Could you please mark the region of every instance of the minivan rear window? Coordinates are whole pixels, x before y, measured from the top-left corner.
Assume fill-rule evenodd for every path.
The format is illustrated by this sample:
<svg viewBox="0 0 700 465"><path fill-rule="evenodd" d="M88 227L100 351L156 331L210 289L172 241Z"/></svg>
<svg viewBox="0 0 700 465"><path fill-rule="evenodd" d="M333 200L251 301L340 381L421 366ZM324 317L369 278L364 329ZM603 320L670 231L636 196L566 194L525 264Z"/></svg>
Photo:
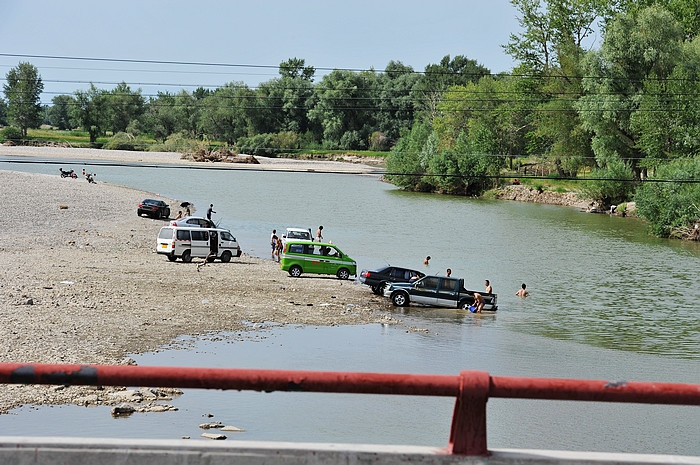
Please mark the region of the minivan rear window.
<svg viewBox="0 0 700 465"><path fill-rule="evenodd" d="M167 239L169 240L172 239L173 235L173 230L170 228L162 228L159 233L158 239Z"/></svg>

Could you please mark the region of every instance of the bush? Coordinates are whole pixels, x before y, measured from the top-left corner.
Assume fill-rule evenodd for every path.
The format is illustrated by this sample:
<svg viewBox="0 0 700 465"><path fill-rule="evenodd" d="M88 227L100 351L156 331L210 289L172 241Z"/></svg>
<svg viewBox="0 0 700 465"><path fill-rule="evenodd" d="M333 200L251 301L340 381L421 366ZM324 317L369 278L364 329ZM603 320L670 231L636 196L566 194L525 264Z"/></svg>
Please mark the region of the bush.
<svg viewBox="0 0 700 465"><path fill-rule="evenodd" d="M21 143L23 138L21 129L12 126L8 126L0 131L0 142L10 141L16 143Z"/></svg>
<svg viewBox="0 0 700 465"><path fill-rule="evenodd" d="M103 146L103 149L136 151L143 151L146 147L144 141L128 133L120 132L110 138Z"/></svg>
<svg viewBox="0 0 700 465"><path fill-rule="evenodd" d="M190 153L194 153L201 148L205 148L206 144L204 142L188 137L188 133L184 132L175 133L170 135L163 144L153 144L148 147L148 151L160 151L171 152Z"/></svg>
<svg viewBox="0 0 700 465"><path fill-rule="evenodd" d="M591 175L595 180L585 182L582 189L585 196L599 203L606 208L614 204L618 204L630 200L633 195L635 190L634 177L632 170L627 164L620 160L614 160L609 162L607 167L594 170Z"/></svg>
<svg viewBox="0 0 700 465"><path fill-rule="evenodd" d="M700 219L700 184L691 182L645 182L639 188L635 196L637 214L648 221L649 227L652 234L662 237L669 237L675 229L690 227ZM679 160L660 166L652 179L674 180L700 180L700 158Z"/></svg>

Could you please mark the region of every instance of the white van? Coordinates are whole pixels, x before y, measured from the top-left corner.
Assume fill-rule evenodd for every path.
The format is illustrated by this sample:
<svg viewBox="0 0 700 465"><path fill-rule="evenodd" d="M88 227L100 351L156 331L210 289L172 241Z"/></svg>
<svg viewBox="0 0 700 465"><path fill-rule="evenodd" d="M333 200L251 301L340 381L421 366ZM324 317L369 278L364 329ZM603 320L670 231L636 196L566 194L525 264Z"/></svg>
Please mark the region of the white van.
<svg viewBox="0 0 700 465"><path fill-rule="evenodd" d="M227 229L191 227L165 226L160 229L157 241L156 250L158 254L164 254L171 261L181 258L183 262L190 263L193 257L202 257L211 262L218 258L225 263L230 261L233 256L240 257L241 249L234 236Z"/></svg>

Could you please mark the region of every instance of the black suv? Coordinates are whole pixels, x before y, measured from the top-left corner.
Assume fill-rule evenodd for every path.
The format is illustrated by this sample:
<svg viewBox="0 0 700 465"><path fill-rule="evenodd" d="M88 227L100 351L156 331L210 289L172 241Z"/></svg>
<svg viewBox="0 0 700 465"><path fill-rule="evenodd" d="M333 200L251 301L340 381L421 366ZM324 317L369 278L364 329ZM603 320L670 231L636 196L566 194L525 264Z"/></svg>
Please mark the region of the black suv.
<svg viewBox="0 0 700 465"><path fill-rule="evenodd" d="M139 217L145 214L153 218L169 218L170 214L170 210L168 204L161 200L149 199L144 199L138 206L137 213Z"/></svg>
<svg viewBox="0 0 700 465"><path fill-rule="evenodd" d="M392 266L387 266L374 270L362 270L359 277L360 282L369 286L375 294L382 295L385 287L388 283L403 282L412 282L426 275L422 272L415 270Z"/></svg>

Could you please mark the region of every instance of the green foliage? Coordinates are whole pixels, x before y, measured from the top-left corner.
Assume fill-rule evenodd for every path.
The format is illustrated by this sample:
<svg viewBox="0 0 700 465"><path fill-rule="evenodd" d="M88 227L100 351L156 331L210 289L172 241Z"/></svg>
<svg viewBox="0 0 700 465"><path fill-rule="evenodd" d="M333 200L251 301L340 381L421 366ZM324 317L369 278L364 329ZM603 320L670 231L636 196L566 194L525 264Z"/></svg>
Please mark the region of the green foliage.
<svg viewBox="0 0 700 465"><path fill-rule="evenodd" d="M431 134L431 128L427 125L418 123L409 131L404 131L401 137L386 159L387 179L394 184L405 189L412 190L426 190L421 181L422 176L425 172L425 168L421 161L421 153Z"/></svg>
<svg viewBox="0 0 700 465"><path fill-rule="evenodd" d="M40 96L44 86L40 75L36 67L27 62L21 62L16 68L12 68L6 75L6 84L3 85L5 96L7 100L7 119L14 125L20 129L23 137L27 135L27 129L39 127L42 120L42 108L40 104Z"/></svg>
<svg viewBox="0 0 700 465"><path fill-rule="evenodd" d="M48 115L49 123L60 130L72 129L73 126L70 115L70 107L75 104L75 99L69 95L59 95L52 98L53 105L48 109Z"/></svg>
<svg viewBox="0 0 700 465"><path fill-rule="evenodd" d="M614 204L618 204L629 200L634 193L635 187L633 181L634 175L631 169L627 164L620 160L611 160L605 168L600 168L595 170L591 173L591 177L596 179L585 182L582 190L585 196L600 203L606 207Z"/></svg>
<svg viewBox="0 0 700 465"><path fill-rule="evenodd" d="M162 144L155 144L148 146L148 151L162 151L169 152L192 153L196 152L199 148L206 148L206 144L201 141L191 138L188 133L185 131L170 135Z"/></svg>
<svg viewBox="0 0 700 465"><path fill-rule="evenodd" d="M651 232L657 236L666 237L672 234L674 228L690 227L700 220L700 183L664 182L644 182L639 188L635 196L636 206L638 215L648 221ZM695 158L688 160L678 160L660 165L652 179L671 180L700 180L700 158Z"/></svg>
<svg viewBox="0 0 700 465"><path fill-rule="evenodd" d="M15 143L19 143L23 140L23 136L22 131L18 128L12 126L8 126L0 130L0 142L11 141Z"/></svg>
<svg viewBox="0 0 700 465"><path fill-rule="evenodd" d="M70 113L72 120L76 121L89 135L91 144L95 144L98 136L103 135L108 121L108 108L104 90L97 89L94 84L90 84L90 88L86 91L75 91L75 104L70 109Z"/></svg>
<svg viewBox="0 0 700 465"><path fill-rule="evenodd" d="M104 149L137 151L142 151L146 149L147 144L143 139L136 137L131 134L124 132L119 132L111 137L103 146Z"/></svg>
<svg viewBox="0 0 700 465"><path fill-rule="evenodd" d="M0 127L8 125L7 124L7 105L4 99L0 98Z"/></svg>
<svg viewBox="0 0 700 465"><path fill-rule="evenodd" d="M239 153L258 156L276 157L278 153L283 152L294 151L300 148L300 137L295 133L286 131L275 134L259 134L249 137L242 137L238 139L236 146Z"/></svg>

